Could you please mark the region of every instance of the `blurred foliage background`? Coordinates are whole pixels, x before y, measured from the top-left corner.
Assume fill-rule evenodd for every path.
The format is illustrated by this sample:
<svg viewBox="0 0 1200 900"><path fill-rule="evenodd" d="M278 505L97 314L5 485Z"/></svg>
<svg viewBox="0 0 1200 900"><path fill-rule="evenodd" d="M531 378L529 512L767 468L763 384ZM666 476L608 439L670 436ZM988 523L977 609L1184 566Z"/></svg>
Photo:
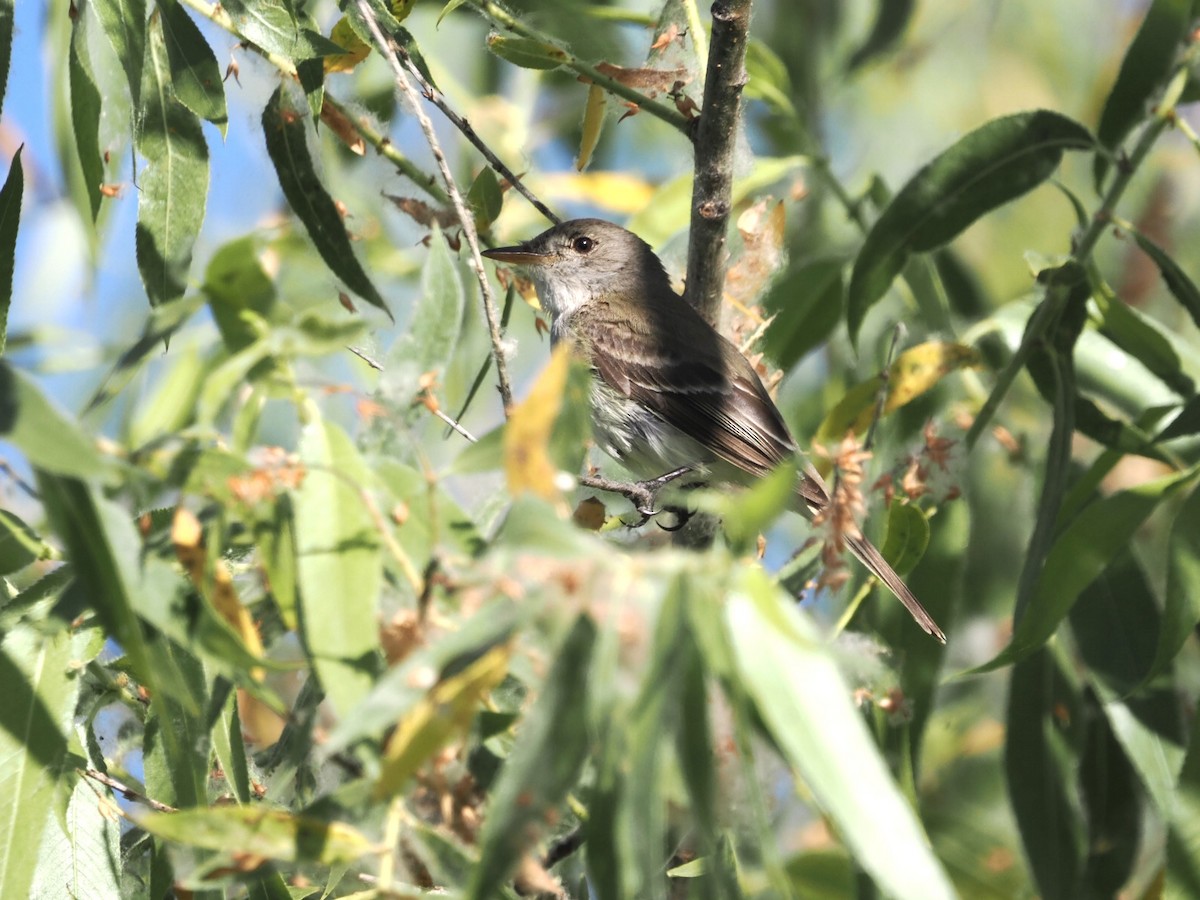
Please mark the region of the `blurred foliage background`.
<svg viewBox="0 0 1200 900"><path fill-rule="evenodd" d="M0 255L13 262L1 367L0 674L0 896L73 896L1059 897L1200 896L1200 679L1200 503L1197 456L1200 195L1192 2L967 2L756 0L753 10L723 326L758 361L798 439L835 451L852 423L861 436L891 372L865 481L868 528L950 636L942 648L854 568L847 587L825 590L811 526L784 515L771 487L696 501L721 514L726 534L705 551L682 550L656 522L639 528L624 499L574 487L587 441L584 382L550 355L543 322L518 285L489 266L516 403L506 423L477 283L426 137L378 52L336 55L370 40L358 4L283 0L74 0L70 4L0 1L0 44L11 51L1 125ZM650 240L682 284L693 155L681 124L699 102L709 11L693 2L400 1L370 7L422 63L446 100L558 215L610 217ZM437 110L423 103L485 244L511 244L547 226ZM628 94L586 111L598 63Z"/></svg>

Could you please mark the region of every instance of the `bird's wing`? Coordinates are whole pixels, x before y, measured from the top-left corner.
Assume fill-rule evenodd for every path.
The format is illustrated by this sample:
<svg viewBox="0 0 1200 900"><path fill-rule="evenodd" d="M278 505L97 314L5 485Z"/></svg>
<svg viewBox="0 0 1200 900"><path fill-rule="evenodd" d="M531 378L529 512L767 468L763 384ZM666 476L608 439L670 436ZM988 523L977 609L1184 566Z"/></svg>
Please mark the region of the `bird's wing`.
<svg viewBox="0 0 1200 900"><path fill-rule="evenodd" d="M796 447L781 416L755 371L734 345L722 337L682 300L678 298L654 306L654 314L634 328L618 309L596 302L580 336L601 379L621 394L635 401L710 450L715 456L752 475L762 476L784 461L794 458ZM661 329L670 329L671 339L663 342Z"/></svg>

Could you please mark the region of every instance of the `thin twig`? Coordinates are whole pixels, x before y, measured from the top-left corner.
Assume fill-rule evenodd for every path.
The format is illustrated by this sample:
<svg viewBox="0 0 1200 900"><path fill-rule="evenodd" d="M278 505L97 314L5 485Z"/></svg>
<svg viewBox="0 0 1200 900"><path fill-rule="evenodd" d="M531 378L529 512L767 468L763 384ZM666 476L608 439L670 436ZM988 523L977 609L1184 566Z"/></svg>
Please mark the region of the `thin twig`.
<svg viewBox="0 0 1200 900"><path fill-rule="evenodd" d="M397 85L409 100L441 173L469 247L471 267L480 286L482 300L494 357L496 362L498 385L506 418L512 405L512 394L496 305L482 260L474 221L456 184L431 122L421 105L419 93L413 85L398 57L398 46L389 38L385 37L368 3L363 0L358 0L357 5L370 30L378 49L392 68Z"/></svg>
<svg viewBox="0 0 1200 900"><path fill-rule="evenodd" d="M545 217L554 224L560 224L562 220L534 195L524 184L521 179L504 163L496 155L478 135L468 121L452 109L439 90L428 82L403 46L397 46L397 53L420 86L426 99L433 103L485 158L495 171L501 175Z"/></svg>
<svg viewBox="0 0 1200 900"><path fill-rule="evenodd" d="M443 411L438 406L429 404L422 404L436 417L443 421L452 430L470 442L477 443L478 439L455 419ZM376 371L385 371L382 364L359 348L347 345L347 349Z"/></svg>
<svg viewBox="0 0 1200 900"><path fill-rule="evenodd" d="M432 176L422 171L410 160L398 151L387 137L372 127L367 117L352 114L327 93L324 98L324 104L350 123L352 128L379 153L395 165L399 172L439 203L445 203L449 199L437 186ZM219 3L210 3L205 0L181 0L184 4L219 27L241 40L243 46L256 53L285 74L293 78L297 77L295 65L286 57L269 51L248 40L238 30L232 17Z"/></svg>
<svg viewBox="0 0 1200 900"><path fill-rule="evenodd" d="M746 82L744 65L750 17L750 0L717 0L712 7L712 31L702 108L695 134L695 176L693 188L685 297L710 323L716 324L720 310L726 263L726 234L732 207L732 186L735 148L741 115L741 94Z"/></svg>
<svg viewBox="0 0 1200 900"><path fill-rule="evenodd" d="M155 811L169 813L177 812L177 809L153 799L110 776L96 769L89 768L76 770L80 775L105 785L126 799L149 807Z"/></svg>

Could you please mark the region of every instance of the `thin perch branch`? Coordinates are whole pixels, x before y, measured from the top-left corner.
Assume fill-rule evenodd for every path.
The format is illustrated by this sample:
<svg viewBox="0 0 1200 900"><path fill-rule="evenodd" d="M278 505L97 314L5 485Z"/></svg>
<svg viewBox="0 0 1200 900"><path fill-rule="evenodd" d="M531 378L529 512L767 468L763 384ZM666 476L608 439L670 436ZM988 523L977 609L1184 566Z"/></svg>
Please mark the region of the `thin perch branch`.
<svg viewBox="0 0 1200 900"><path fill-rule="evenodd" d="M496 363L498 384L506 418L512 405L512 392L496 305L482 260L474 221L456 184L431 122L420 102L420 95L410 80L398 56L399 49L394 41L384 35L368 3L358 0L357 6L368 26L379 51L393 69L396 84L409 100L441 173L470 250L470 264L479 284L494 358Z"/></svg>
<svg viewBox="0 0 1200 900"><path fill-rule="evenodd" d="M426 99L433 103L485 158L495 171L500 174L545 217L554 224L560 224L562 220L544 204L526 187L522 181L481 139L467 120L450 107L441 92L426 80L404 47L400 46L396 50L412 76L418 82Z"/></svg>
<svg viewBox="0 0 1200 900"><path fill-rule="evenodd" d="M750 19L751 0L717 0L712 7L712 32L702 109L695 136L695 168L685 298L711 323L717 325L725 276L726 234L732 203L734 154L741 116L741 94L746 82L744 63Z"/></svg>

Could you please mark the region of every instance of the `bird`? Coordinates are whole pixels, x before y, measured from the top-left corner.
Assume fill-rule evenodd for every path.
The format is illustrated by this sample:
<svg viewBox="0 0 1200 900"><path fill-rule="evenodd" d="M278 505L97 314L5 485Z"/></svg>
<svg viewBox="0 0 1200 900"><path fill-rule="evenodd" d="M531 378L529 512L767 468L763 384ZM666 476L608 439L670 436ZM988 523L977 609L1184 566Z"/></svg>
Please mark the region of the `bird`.
<svg viewBox="0 0 1200 900"><path fill-rule="evenodd" d="M521 268L533 282L542 308L551 317L551 343L567 342L592 369L591 412L594 439L599 447L633 473L649 478L691 467L715 483L745 484L801 457L799 447L754 368L737 347L717 331L673 287L661 260L647 243L631 231L603 219L583 218L562 222L521 244L482 251L485 257ZM874 545L859 533L845 533L845 545L899 599L922 629L945 644L945 634ZM797 478L795 509L810 518L830 507L829 488L811 464L805 463Z"/></svg>

